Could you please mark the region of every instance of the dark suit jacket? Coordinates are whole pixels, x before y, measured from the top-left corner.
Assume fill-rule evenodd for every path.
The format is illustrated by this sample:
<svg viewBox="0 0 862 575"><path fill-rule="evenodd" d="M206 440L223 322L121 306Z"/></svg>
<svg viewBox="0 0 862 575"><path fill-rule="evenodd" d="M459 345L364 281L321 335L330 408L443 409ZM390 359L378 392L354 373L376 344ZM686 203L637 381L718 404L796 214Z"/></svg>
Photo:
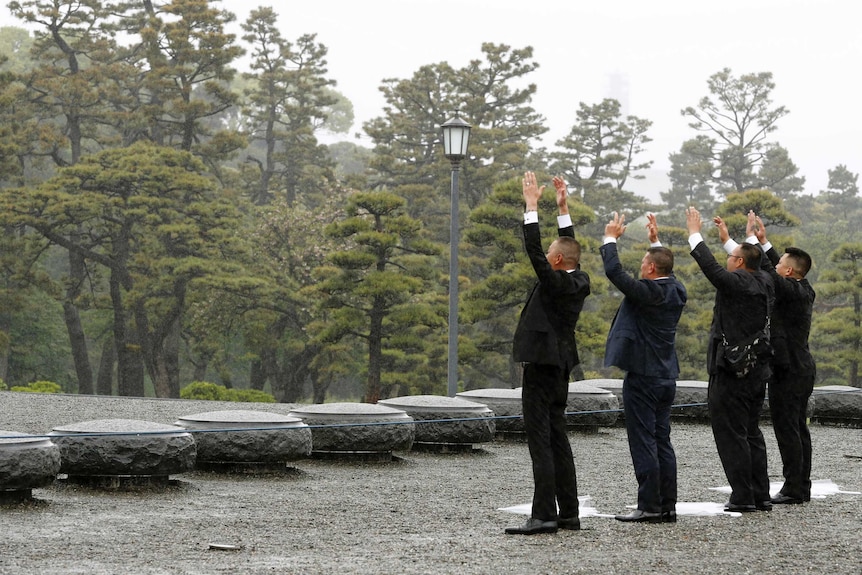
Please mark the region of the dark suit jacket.
<svg viewBox="0 0 862 575"><path fill-rule="evenodd" d="M748 271L741 269L731 272L717 262L712 253L704 242L700 242L691 253L707 278L716 288L716 292L712 323L710 331L710 341L707 351L707 363L708 371L712 376L723 363L717 351L722 339L722 329L730 343L737 343L763 329L768 315L771 317L774 303L774 289L771 277L762 270ZM769 363L765 361L760 364L765 367Z"/></svg>
<svg viewBox="0 0 862 575"><path fill-rule="evenodd" d="M615 316L608 334L604 362L605 367L616 366L626 371L653 377L675 379L679 374L679 366L675 348L676 327L687 299L687 292L682 283L672 276L655 280L645 279L637 280L624 271L619 259L616 243L607 243L600 248L606 276L625 296Z"/></svg>
<svg viewBox="0 0 862 575"><path fill-rule="evenodd" d="M767 258L764 258L763 267L772 277L775 290L775 309L772 319L772 345L774 350L773 365L789 368L793 373L809 375L815 371L815 363L809 349L808 340L812 319L813 304L815 299L815 292L807 279L798 280L779 276L774 267L781 257L773 247L766 252Z"/></svg>
<svg viewBox="0 0 862 575"><path fill-rule="evenodd" d="M579 269L573 271L553 270L543 251L538 223L523 224L525 247L538 279L523 309L514 335L513 348L513 359L518 362L527 362L559 366L567 375L579 362L574 332L585 299L590 293L589 275ZM575 237L573 227L559 229L559 236Z"/></svg>

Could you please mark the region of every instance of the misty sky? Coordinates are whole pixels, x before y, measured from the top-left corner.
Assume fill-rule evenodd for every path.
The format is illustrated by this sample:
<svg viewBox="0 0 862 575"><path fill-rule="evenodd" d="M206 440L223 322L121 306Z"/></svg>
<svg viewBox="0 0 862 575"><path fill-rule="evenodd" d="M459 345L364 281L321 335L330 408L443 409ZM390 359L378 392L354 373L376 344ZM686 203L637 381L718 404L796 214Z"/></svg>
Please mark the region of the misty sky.
<svg viewBox="0 0 862 575"><path fill-rule="evenodd" d="M724 0L711 2L675 0L602 0L571 2L560 0L377 0L308 0L287 3L227 0L222 4L244 21L252 7L269 4L277 11L284 36L291 41L305 33L316 33L318 41L327 46L330 76L338 82L337 89L354 104L356 121L350 135L361 130L361 123L382 114L383 100L378 88L383 78L408 78L422 65L446 61L456 68L479 56L482 42L504 43L518 49L531 45L540 68L527 78L539 87L532 106L546 118L550 131L543 143L550 146L570 130L580 101L592 105L609 96L621 99L628 113L653 121L645 159L652 159L656 168L667 170L669 153L677 151L683 141L696 135L679 112L708 94L707 77L728 66L735 75L771 71L776 84L772 101L790 110L770 139L784 146L806 180L806 193L816 193L827 186L827 170L843 163L854 173L862 172L862 115L859 111L862 55L862 4L846 0ZM613 77L627 86L627 99L611 89Z"/></svg>

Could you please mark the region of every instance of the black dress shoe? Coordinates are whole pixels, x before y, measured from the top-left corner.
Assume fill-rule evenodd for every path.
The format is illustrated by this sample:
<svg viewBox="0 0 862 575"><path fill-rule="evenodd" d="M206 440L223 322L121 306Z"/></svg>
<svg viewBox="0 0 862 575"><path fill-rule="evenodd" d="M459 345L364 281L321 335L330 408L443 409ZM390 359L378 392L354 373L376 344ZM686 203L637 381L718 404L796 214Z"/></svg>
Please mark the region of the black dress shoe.
<svg viewBox="0 0 862 575"><path fill-rule="evenodd" d="M511 527L505 529L505 533L510 534L530 535L544 533L554 533L558 530L558 525L556 521L544 521L531 517L525 524L519 527Z"/></svg>
<svg viewBox="0 0 862 575"><path fill-rule="evenodd" d="M732 512L741 512L739 513L753 512L757 511L757 507L754 505L746 504L742 504L726 503L724 509L725 511Z"/></svg>
<svg viewBox="0 0 862 575"><path fill-rule="evenodd" d="M557 525L559 529L568 530L580 530L580 521L578 517L572 518L558 518Z"/></svg>
<svg viewBox="0 0 862 575"><path fill-rule="evenodd" d="M662 513L658 512L648 512L638 509L627 515L615 515L615 519L619 521L628 522L661 523L662 521Z"/></svg>
<svg viewBox="0 0 862 575"><path fill-rule="evenodd" d="M792 497L779 492L777 495L771 498L771 503L776 504L802 504L804 499Z"/></svg>
<svg viewBox="0 0 862 575"><path fill-rule="evenodd" d="M661 511L661 523L677 523L677 515L675 511L671 510L672 511Z"/></svg>

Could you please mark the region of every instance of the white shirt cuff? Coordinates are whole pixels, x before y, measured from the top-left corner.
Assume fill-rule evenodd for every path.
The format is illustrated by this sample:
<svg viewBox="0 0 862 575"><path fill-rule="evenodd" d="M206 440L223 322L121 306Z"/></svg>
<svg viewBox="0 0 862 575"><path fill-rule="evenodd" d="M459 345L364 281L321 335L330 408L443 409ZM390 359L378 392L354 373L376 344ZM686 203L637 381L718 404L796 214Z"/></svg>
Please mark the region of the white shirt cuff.
<svg viewBox="0 0 862 575"><path fill-rule="evenodd" d="M693 250L699 243L703 242L703 238L700 232L696 232L691 234L688 239L691 250Z"/></svg>
<svg viewBox="0 0 862 575"><path fill-rule="evenodd" d="M736 241L732 239L728 239L724 244L723 247L727 254L732 254L733 250L739 245Z"/></svg>
<svg viewBox="0 0 862 575"><path fill-rule="evenodd" d="M563 228L572 226L572 221L569 213L562 215L557 215L558 224L558 228Z"/></svg>
<svg viewBox="0 0 862 575"><path fill-rule="evenodd" d="M747 237L745 241L750 244L754 245L758 245L759 241L755 235L752 235Z"/></svg>
<svg viewBox="0 0 862 575"><path fill-rule="evenodd" d="M764 244L762 244L762 249L766 252L773 248L773 247L770 241L766 240L768 241Z"/></svg>
<svg viewBox="0 0 862 575"><path fill-rule="evenodd" d="M605 236L603 240L603 245L605 245L611 243L616 243L617 239L611 236Z"/></svg>
<svg viewBox="0 0 862 575"><path fill-rule="evenodd" d="M529 211L524 213L524 223L527 224L538 223L538 211Z"/></svg>
<svg viewBox="0 0 862 575"><path fill-rule="evenodd" d="M657 247L661 247L663 246L661 242L659 241L655 241L657 242L651 242L650 245L651 248Z"/></svg>

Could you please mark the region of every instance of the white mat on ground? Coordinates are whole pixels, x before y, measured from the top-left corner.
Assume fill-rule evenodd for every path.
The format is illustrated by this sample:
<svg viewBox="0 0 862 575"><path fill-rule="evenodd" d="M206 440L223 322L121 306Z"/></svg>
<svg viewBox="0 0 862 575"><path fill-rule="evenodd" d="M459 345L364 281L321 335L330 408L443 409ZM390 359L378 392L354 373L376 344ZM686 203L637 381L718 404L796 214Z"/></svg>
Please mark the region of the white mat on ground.
<svg viewBox="0 0 862 575"><path fill-rule="evenodd" d="M678 502L676 507L677 515L702 516L719 515L727 515L735 517L741 516L741 513L724 511L724 504L711 502ZM579 518L592 517L598 517L613 518L615 514L601 513L591 505L591 498L588 496L582 496L578 498L580 503L579 510ZM501 511L525 515L530 515L532 506L528 503L499 509ZM636 505L628 505L627 508L632 509L636 508Z"/></svg>
<svg viewBox="0 0 862 575"><path fill-rule="evenodd" d="M579 517L583 518L586 517L607 516L612 517L612 515L603 515L599 513L596 508L592 507L590 495L579 496ZM498 510L511 513L526 515L530 516L532 508L532 503L527 503L498 509Z"/></svg>
<svg viewBox="0 0 862 575"><path fill-rule="evenodd" d="M847 494L860 495L861 493L857 491L844 491L836 484L832 480L826 479L821 480L812 480L811 499L825 499L828 495L843 494ZM774 497L778 493L784 482L770 482L770 495ZM729 494L733 491L729 486L711 487L711 490Z"/></svg>
<svg viewBox="0 0 862 575"><path fill-rule="evenodd" d="M736 512L728 512L724 510L724 503L706 502L677 502L676 509L678 516L702 516L725 515L733 517L739 517L743 514ZM840 493L858 495L862 493L855 491L847 491L843 490L831 480L812 480L812 499L823 499L827 496ZM604 517L613 518L615 514L601 513L592 505L591 496L579 496L579 517ZM528 503L498 509L501 511L530 516L532 504ZM773 496L779 492L783 482L771 482L770 487L770 494ZM709 488L712 490L730 494L731 490L729 486ZM637 505L628 505L627 508L634 509Z"/></svg>

